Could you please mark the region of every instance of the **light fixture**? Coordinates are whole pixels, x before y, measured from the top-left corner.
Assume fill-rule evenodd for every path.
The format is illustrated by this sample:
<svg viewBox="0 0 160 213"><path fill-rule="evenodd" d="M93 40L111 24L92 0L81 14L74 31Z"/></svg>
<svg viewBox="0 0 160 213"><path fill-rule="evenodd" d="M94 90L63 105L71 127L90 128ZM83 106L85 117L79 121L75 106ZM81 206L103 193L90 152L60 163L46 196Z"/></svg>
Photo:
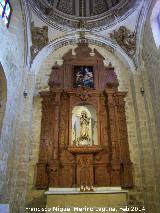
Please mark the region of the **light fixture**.
<svg viewBox="0 0 160 213"><path fill-rule="evenodd" d="M26 98L28 95L27 91L25 89L23 93L24 98Z"/></svg>
<svg viewBox="0 0 160 213"><path fill-rule="evenodd" d="M144 94L145 92L143 87L141 87L140 90L142 96L144 96Z"/></svg>

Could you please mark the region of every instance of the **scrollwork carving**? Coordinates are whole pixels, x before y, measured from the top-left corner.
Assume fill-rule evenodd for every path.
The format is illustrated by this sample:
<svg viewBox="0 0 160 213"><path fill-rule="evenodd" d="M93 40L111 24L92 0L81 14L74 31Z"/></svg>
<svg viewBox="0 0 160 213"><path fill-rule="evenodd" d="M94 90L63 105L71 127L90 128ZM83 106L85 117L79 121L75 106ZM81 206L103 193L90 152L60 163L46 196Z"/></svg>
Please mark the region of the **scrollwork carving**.
<svg viewBox="0 0 160 213"><path fill-rule="evenodd" d="M110 34L109 34L112 40L113 38L117 43L120 46L131 56L133 56L135 54L136 48L136 36L134 32L132 32L124 26L122 26L116 31L115 29L112 34L111 32Z"/></svg>
<svg viewBox="0 0 160 213"><path fill-rule="evenodd" d="M78 94L77 92L76 97L80 98L81 101L87 101L91 96L92 98L92 95L87 88L83 87L82 87L78 90Z"/></svg>
<svg viewBox="0 0 160 213"><path fill-rule="evenodd" d="M32 39L32 43L31 52L33 57L38 53L41 48L42 48L47 44L49 40L48 39L48 27L46 26L41 27L43 28L38 27L34 27L33 23L31 29Z"/></svg>

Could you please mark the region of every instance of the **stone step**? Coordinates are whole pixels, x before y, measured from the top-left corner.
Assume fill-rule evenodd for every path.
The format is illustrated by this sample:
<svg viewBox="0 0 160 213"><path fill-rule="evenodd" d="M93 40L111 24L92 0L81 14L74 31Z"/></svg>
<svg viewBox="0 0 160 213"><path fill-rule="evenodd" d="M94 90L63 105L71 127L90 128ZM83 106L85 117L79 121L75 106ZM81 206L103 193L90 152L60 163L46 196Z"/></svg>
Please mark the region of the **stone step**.
<svg viewBox="0 0 160 213"><path fill-rule="evenodd" d="M105 194L103 190L103 192L89 193L79 193L75 192L73 193L69 192L68 195L65 191L64 194L58 192L57 195L54 190L53 194L49 193L47 194L46 192L47 198L47 203L46 207L51 209L54 210L50 212L58 212L62 211L58 208L61 208L65 210L65 208L70 208L69 212L103 212L104 209L102 210L101 208L106 208L106 213L108 209L108 213L109 212L109 208L113 208L110 211L115 208L117 213L122 212L121 208L125 208L127 205L127 192L121 190L117 192L113 191L109 193L108 190ZM88 207L88 211L87 210Z"/></svg>

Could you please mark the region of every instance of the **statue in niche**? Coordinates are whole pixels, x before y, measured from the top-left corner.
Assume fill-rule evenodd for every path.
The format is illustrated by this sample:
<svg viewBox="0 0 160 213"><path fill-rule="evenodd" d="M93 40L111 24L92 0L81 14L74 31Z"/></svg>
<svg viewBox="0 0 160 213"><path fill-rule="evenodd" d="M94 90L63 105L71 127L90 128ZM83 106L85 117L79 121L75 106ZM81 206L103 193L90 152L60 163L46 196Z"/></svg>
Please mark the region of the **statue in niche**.
<svg viewBox="0 0 160 213"><path fill-rule="evenodd" d="M87 115L87 113L88 112L84 111L81 113L80 124L80 129L81 127L80 132L80 140L88 140L89 138L89 126L90 120Z"/></svg>
<svg viewBox="0 0 160 213"><path fill-rule="evenodd" d="M97 120L95 108L90 105L86 105L84 106L76 106L73 108L72 115L72 144L76 146L92 146L97 144Z"/></svg>
<svg viewBox="0 0 160 213"><path fill-rule="evenodd" d="M86 111L82 111L81 113L80 122L80 137L77 139L78 145L91 145L91 138L89 136L89 132L90 118L88 118L87 113Z"/></svg>

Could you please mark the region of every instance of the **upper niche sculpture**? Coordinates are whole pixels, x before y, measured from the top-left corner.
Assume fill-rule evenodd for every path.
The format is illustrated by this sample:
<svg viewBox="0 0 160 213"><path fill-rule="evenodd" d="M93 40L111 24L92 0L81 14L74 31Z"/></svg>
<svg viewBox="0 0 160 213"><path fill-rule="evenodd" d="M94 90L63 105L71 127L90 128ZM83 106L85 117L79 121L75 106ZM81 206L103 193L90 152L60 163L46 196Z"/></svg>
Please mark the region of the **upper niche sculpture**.
<svg viewBox="0 0 160 213"><path fill-rule="evenodd" d="M132 164L130 160L127 134L127 130L125 114L125 104L124 99L127 93L118 91L118 80L113 67L104 67L103 58L95 49L92 57L90 54L92 50L84 43L80 43L75 50L76 55L72 56L72 50L63 56L64 62L62 66L55 65L52 69L49 81L50 91L45 91L40 93L42 100L42 112L41 135L40 143L39 160L37 164L36 187L40 189L51 187L78 187L83 186L92 188L92 186L121 186L125 188L133 186L132 175ZM95 71L92 79L94 87L83 84L75 87L75 83L77 78L77 66L79 70L91 67L90 71Z"/></svg>
<svg viewBox="0 0 160 213"><path fill-rule="evenodd" d="M136 48L136 36L134 32L132 32L124 26L121 26L117 31L115 30L114 29L113 33L110 33L110 37L115 40L118 44L120 46L131 56L133 56L135 54Z"/></svg>
<svg viewBox="0 0 160 213"><path fill-rule="evenodd" d="M32 45L31 50L32 56L35 56L41 48L42 49L46 44L47 46L48 40L49 42L48 35L48 27L46 26L41 27L43 28L38 27L34 27L34 25L33 23L31 28L32 38Z"/></svg>

